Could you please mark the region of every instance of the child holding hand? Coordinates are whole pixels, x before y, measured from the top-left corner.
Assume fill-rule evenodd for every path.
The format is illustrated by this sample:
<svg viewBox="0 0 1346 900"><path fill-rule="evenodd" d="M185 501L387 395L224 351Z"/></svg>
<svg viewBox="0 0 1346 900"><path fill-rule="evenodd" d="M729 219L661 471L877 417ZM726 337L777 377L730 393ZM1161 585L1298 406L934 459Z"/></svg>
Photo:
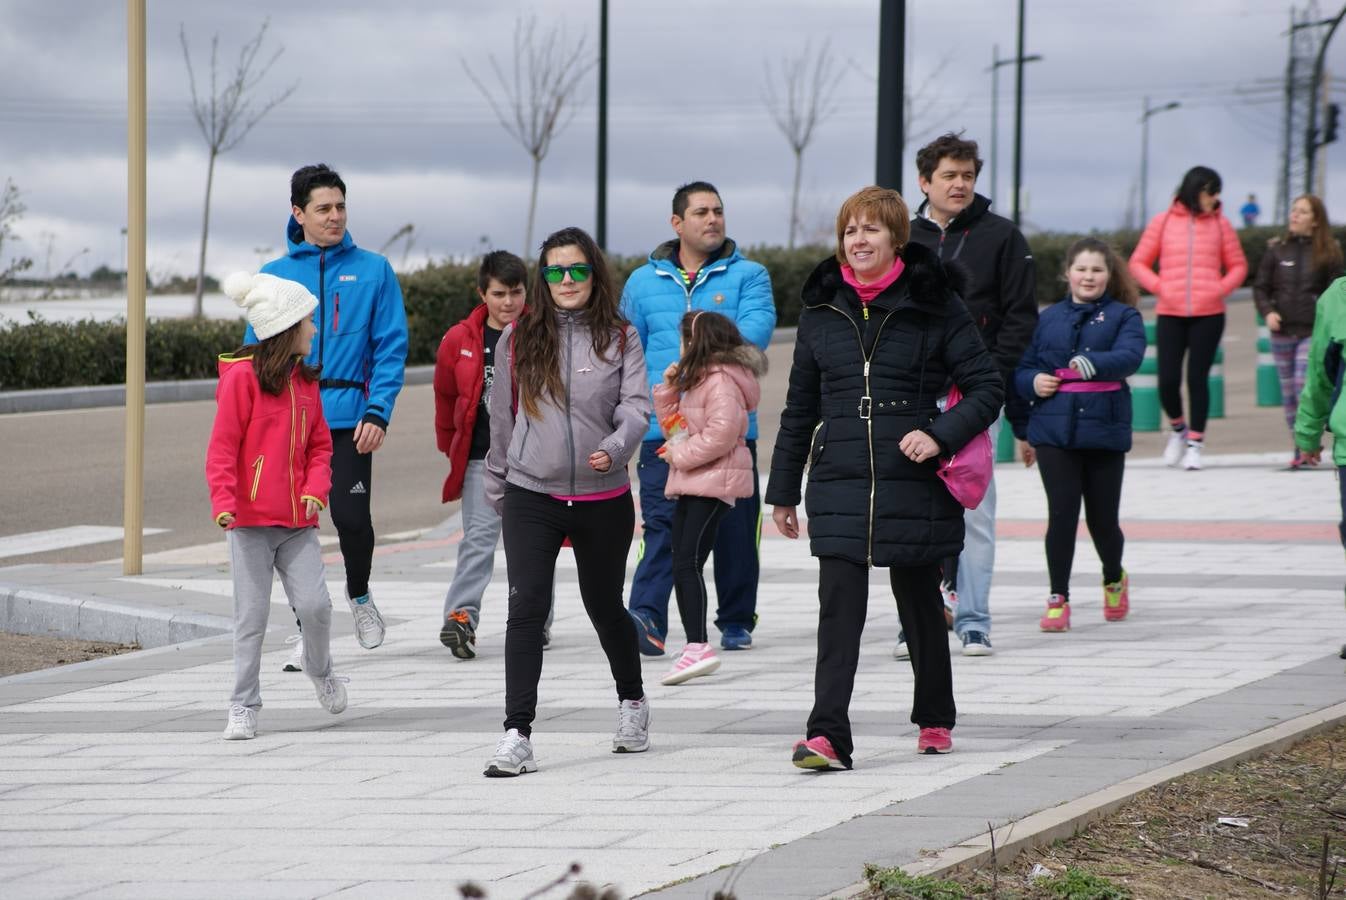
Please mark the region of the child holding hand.
<svg viewBox="0 0 1346 900"><path fill-rule="evenodd" d="M316 529L330 489L332 442L320 403L317 371L303 362L317 330L311 316L319 301L302 285L270 275L239 273L227 277L223 290L243 308L258 342L220 357L216 415L207 451L205 471L215 520L227 533L234 587L234 631L235 683L224 739L243 740L255 738L261 701L259 678L261 650L268 622L273 574L278 573L304 634L303 670L313 682L320 704L333 715L346 709L345 677L334 675L329 654L331 607Z"/></svg>
<svg viewBox="0 0 1346 900"><path fill-rule="evenodd" d="M716 671L721 663L707 639L708 598L702 569L715 542L719 522L737 500L753 495L753 463L745 441L750 414L761 399L758 378L766 372L766 357L740 334L734 322L719 313L695 310L681 320L682 358L665 369L663 382L653 389L655 409L667 442L656 452L670 467L664 495L676 501L672 524L673 583L687 642L671 670L662 678L663 685L675 685Z"/></svg>

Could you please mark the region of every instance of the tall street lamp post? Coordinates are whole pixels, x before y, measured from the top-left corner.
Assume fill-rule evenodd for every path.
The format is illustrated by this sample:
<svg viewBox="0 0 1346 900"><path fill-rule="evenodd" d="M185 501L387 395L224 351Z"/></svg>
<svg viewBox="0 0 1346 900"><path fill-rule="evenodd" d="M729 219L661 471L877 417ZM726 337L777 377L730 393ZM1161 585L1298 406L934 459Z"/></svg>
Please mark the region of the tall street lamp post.
<svg viewBox="0 0 1346 900"><path fill-rule="evenodd" d="M998 45L993 45L993 59L989 70L992 75L991 122L991 142L990 146L991 174L990 196L993 203L997 200L998 148L998 68L1017 63L1016 57L999 58ZM1042 56L1037 54L1025 56L1023 62L1042 61Z"/></svg>
<svg viewBox="0 0 1346 900"><path fill-rule="evenodd" d="M1159 113L1179 108L1181 104L1177 101L1173 101L1151 108L1148 95L1143 102L1143 114L1141 119L1142 129L1142 150L1140 168L1140 227L1144 228L1148 221L1147 200L1148 168L1149 119Z"/></svg>

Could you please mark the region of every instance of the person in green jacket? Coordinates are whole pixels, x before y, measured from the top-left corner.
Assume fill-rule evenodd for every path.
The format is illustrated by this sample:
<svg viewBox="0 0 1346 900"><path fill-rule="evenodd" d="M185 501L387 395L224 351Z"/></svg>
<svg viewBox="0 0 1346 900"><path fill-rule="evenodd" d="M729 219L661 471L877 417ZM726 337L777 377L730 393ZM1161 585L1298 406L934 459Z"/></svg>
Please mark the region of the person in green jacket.
<svg viewBox="0 0 1346 900"><path fill-rule="evenodd" d="M1318 464L1322 451L1322 437L1325 426L1333 432L1333 464L1337 467L1343 515L1338 532L1346 549L1346 440L1334 437L1346 434L1346 401L1342 399L1343 349L1346 345L1346 277L1333 281L1317 301L1305 383L1295 418L1294 438L1301 457L1312 464ZM1342 646L1340 656L1346 660L1346 645Z"/></svg>

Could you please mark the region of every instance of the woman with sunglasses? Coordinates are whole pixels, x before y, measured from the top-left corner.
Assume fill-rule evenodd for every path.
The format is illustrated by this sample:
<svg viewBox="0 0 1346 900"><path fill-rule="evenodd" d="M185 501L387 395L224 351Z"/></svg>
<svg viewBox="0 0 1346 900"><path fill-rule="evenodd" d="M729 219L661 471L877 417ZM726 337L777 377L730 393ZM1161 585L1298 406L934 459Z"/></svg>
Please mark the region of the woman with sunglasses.
<svg viewBox="0 0 1346 900"><path fill-rule="evenodd" d="M514 776L537 770L531 743L543 657L543 628L550 607L557 555L567 538L573 548L582 600L611 668L619 706L613 753L641 752L648 749L649 708L643 691L635 628L623 605L626 560L634 530L634 511L627 465L643 440L651 411L643 352L638 335L618 312L619 297L600 249L585 231L571 227L553 233L542 242L539 269L525 313L503 330L489 403L491 438L486 464L486 500L501 516L509 586L509 609L505 644L506 686L505 731L484 771L488 777Z"/></svg>

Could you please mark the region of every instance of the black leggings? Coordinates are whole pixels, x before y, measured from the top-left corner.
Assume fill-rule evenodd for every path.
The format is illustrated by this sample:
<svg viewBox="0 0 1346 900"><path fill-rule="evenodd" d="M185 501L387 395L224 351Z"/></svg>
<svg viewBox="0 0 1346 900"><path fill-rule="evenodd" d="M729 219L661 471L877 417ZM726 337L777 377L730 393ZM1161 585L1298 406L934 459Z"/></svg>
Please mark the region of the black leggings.
<svg viewBox="0 0 1346 900"><path fill-rule="evenodd" d="M368 594L375 539L370 502L372 490L372 453L361 454L356 452L353 429L332 430L333 450L331 462L332 480L329 509L333 523L337 531L344 565L347 590L352 598Z"/></svg>
<svg viewBox="0 0 1346 900"><path fill-rule="evenodd" d="M1121 579L1124 537L1119 525L1119 508L1126 453L1120 451L1089 449L1074 450L1041 445L1035 447L1037 463L1048 501L1048 525L1045 542L1051 592L1068 598L1081 503L1083 499L1087 527L1103 566L1104 583L1113 583Z"/></svg>
<svg viewBox="0 0 1346 900"><path fill-rule="evenodd" d="M819 619L813 708L807 723L807 737L826 736L844 763L851 764L853 741L848 713L866 617L870 573L866 565L832 557L819 557ZM907 640L914 677L914 694L911 721L921 727L954 727L956 717L947 631L939 589L941 567L936 563L919 566L889 568L889 575L902 629Z"/></svg>
<svg viewBox="0 0 1346 900"><path fill-rule="evenodd" d="M619 700L640 700L644 695L634 625L623 603L626 561L634 530L634 505L630 491L609 500L568 502L508 484L503 496L502 529L508 576L508 614L505 646L506 704L505 729L515 728L528 737L536 714L537 690L543 664L543 630L552 601L556 559L565 538L573 547L582 602L607 657Z"/></svg>
<svg viewBox="0 0 1346 900"><path fill-rule="evenodd" d="M1183 408L1181 392L1184 354L1187 356L1187 384L1190 409L1187 425L1192 432L1204 435L1210 403L1208 379L1225 325L1225 313L1215 315L1191 317L1158 315L1155 338L1156 344L1159 395L1165 414L1172 420L1183 420Z"/></svg>
<svg viewBox="0 0 1346 900"><path fill-rule="evenodd" d="M672 576L679 612L688 643L707 643L708 600L703 570L707 559L715 543L720 521L731 509L729 505L715 498L695 496L681 496L676 501L672 523Z"/></svg>

